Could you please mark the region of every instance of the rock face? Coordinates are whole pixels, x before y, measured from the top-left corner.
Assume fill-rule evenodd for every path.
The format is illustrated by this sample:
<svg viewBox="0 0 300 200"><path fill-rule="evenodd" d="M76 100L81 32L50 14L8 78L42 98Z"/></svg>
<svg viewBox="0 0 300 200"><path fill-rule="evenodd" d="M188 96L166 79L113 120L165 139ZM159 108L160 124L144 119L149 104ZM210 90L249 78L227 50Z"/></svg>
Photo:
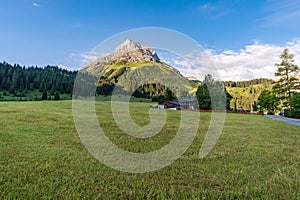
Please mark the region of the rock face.
<svg viewBox="0 0 300 200"><path fill-rule="evenodd" d="M105 66L111 65L113 62L118 61L125 61L129 63L146 62L157 63L161 63L161 62L155 51L151 48L139 43L133 41L128 39L127 39L122 43L116 47L114 52L106 56L97 58L95 61L86 66L86 67L82 70L95 75L96 74L101 74L106 67Z"/></svg>
<svg viewBox="0 0 300 200"><path fill-rule="evenodd" d="M132 40L127 39L117 47L116 48L113 54L111 54L113 60L122 60L130 62L139 62L143 61L152 62L160 62L160 60L155 51L151 48L136 42L130 41Z"/></svg>

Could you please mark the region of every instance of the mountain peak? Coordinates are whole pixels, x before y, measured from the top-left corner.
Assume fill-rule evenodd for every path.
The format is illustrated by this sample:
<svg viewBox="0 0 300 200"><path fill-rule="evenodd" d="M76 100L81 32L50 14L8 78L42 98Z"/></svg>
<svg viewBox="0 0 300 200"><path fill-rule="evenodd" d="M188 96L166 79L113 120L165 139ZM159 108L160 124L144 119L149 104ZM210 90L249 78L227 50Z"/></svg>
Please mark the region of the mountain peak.
<svg viewBox="0 0 300 200"><path fill-rule="evenodd" d="M145 46L141 44L133 41L129 39L127 39L120 44L120 45L115 48L115 53L122 53L126 52L125 53L130 51L138 49L141 49Z"/></svg>
<svg viewBox="0 0 300 200"><path fill-rule="evenodd" d="M116 47L114 52L113 55L114 59L119 60L124 60L130 62L148 61L149 62L160 62L160 60L155 51L151 48L139 43L133 41L129 39L126 39L126 40Z"/></svg>

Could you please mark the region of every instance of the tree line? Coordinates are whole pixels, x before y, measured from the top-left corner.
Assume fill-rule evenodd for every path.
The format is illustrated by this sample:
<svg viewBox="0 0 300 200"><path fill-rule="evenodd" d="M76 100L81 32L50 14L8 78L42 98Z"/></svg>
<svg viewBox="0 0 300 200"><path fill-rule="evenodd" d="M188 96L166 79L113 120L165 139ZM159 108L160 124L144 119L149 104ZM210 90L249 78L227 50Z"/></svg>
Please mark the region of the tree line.
<svg viewBox="0 0 300 200"><path fill-rule="evenodd" d="M41 93L45 91L50 94L57 98L57 93L62 94L71 94L72 92L74 82L77 72L75 71L70 71L60 68L56 66L47 66L43 68L37 67L29 67L21 66L17 64L12 65L5 62L1 62L0 65L0 91L4 91L4 93L9 93L15 96L24 96L28 92L37 90Z"/></svg>
<svg viewBox="0 0 300 200"><path fill-rule="evenodd" d="M224 81L224 85L227 87L239 87L243 88L248 87L255 85L261 84L264 85L269 85L274 83L274 80L265 78L258 78L256 79L244 81Z"/></svg>

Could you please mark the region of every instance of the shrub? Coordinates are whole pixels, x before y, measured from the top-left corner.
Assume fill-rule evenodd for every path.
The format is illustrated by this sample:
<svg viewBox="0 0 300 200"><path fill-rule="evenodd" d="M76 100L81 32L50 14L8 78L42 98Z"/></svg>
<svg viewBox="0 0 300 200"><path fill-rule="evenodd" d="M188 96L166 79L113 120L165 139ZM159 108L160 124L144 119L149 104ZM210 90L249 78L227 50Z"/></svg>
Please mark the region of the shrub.
<svg viewBox="0 0 300 200"><path fill-rule="evenodd" d="M300 110L296 110L288 109L290 110L285 110L284 112L284 116L288 117L299 118L300 118Z"/></svg>

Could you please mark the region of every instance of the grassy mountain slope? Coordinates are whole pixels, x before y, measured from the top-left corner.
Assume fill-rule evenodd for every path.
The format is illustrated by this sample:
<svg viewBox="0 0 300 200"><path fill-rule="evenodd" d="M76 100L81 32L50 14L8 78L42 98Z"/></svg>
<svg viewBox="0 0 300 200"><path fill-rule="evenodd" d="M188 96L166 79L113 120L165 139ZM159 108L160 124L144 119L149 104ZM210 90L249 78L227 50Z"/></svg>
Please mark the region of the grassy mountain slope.
<svg viewBox="0 0 300 200"><path fill-rule="evenodd" d="M132 92L140 86L147 84L154 84L163 85L169 88L175 95L180 96L184 96L190 94L194 91L197 86L197 84L189 80L181 74L177 69L162 62L150 62L146 61L134 62L116 60L109 63L94 62L85 68L84 71L88 72L88 73L98 77L100 80L98 86L102 87L111 85L112 86L117 86L126 92Z"/></svg>

